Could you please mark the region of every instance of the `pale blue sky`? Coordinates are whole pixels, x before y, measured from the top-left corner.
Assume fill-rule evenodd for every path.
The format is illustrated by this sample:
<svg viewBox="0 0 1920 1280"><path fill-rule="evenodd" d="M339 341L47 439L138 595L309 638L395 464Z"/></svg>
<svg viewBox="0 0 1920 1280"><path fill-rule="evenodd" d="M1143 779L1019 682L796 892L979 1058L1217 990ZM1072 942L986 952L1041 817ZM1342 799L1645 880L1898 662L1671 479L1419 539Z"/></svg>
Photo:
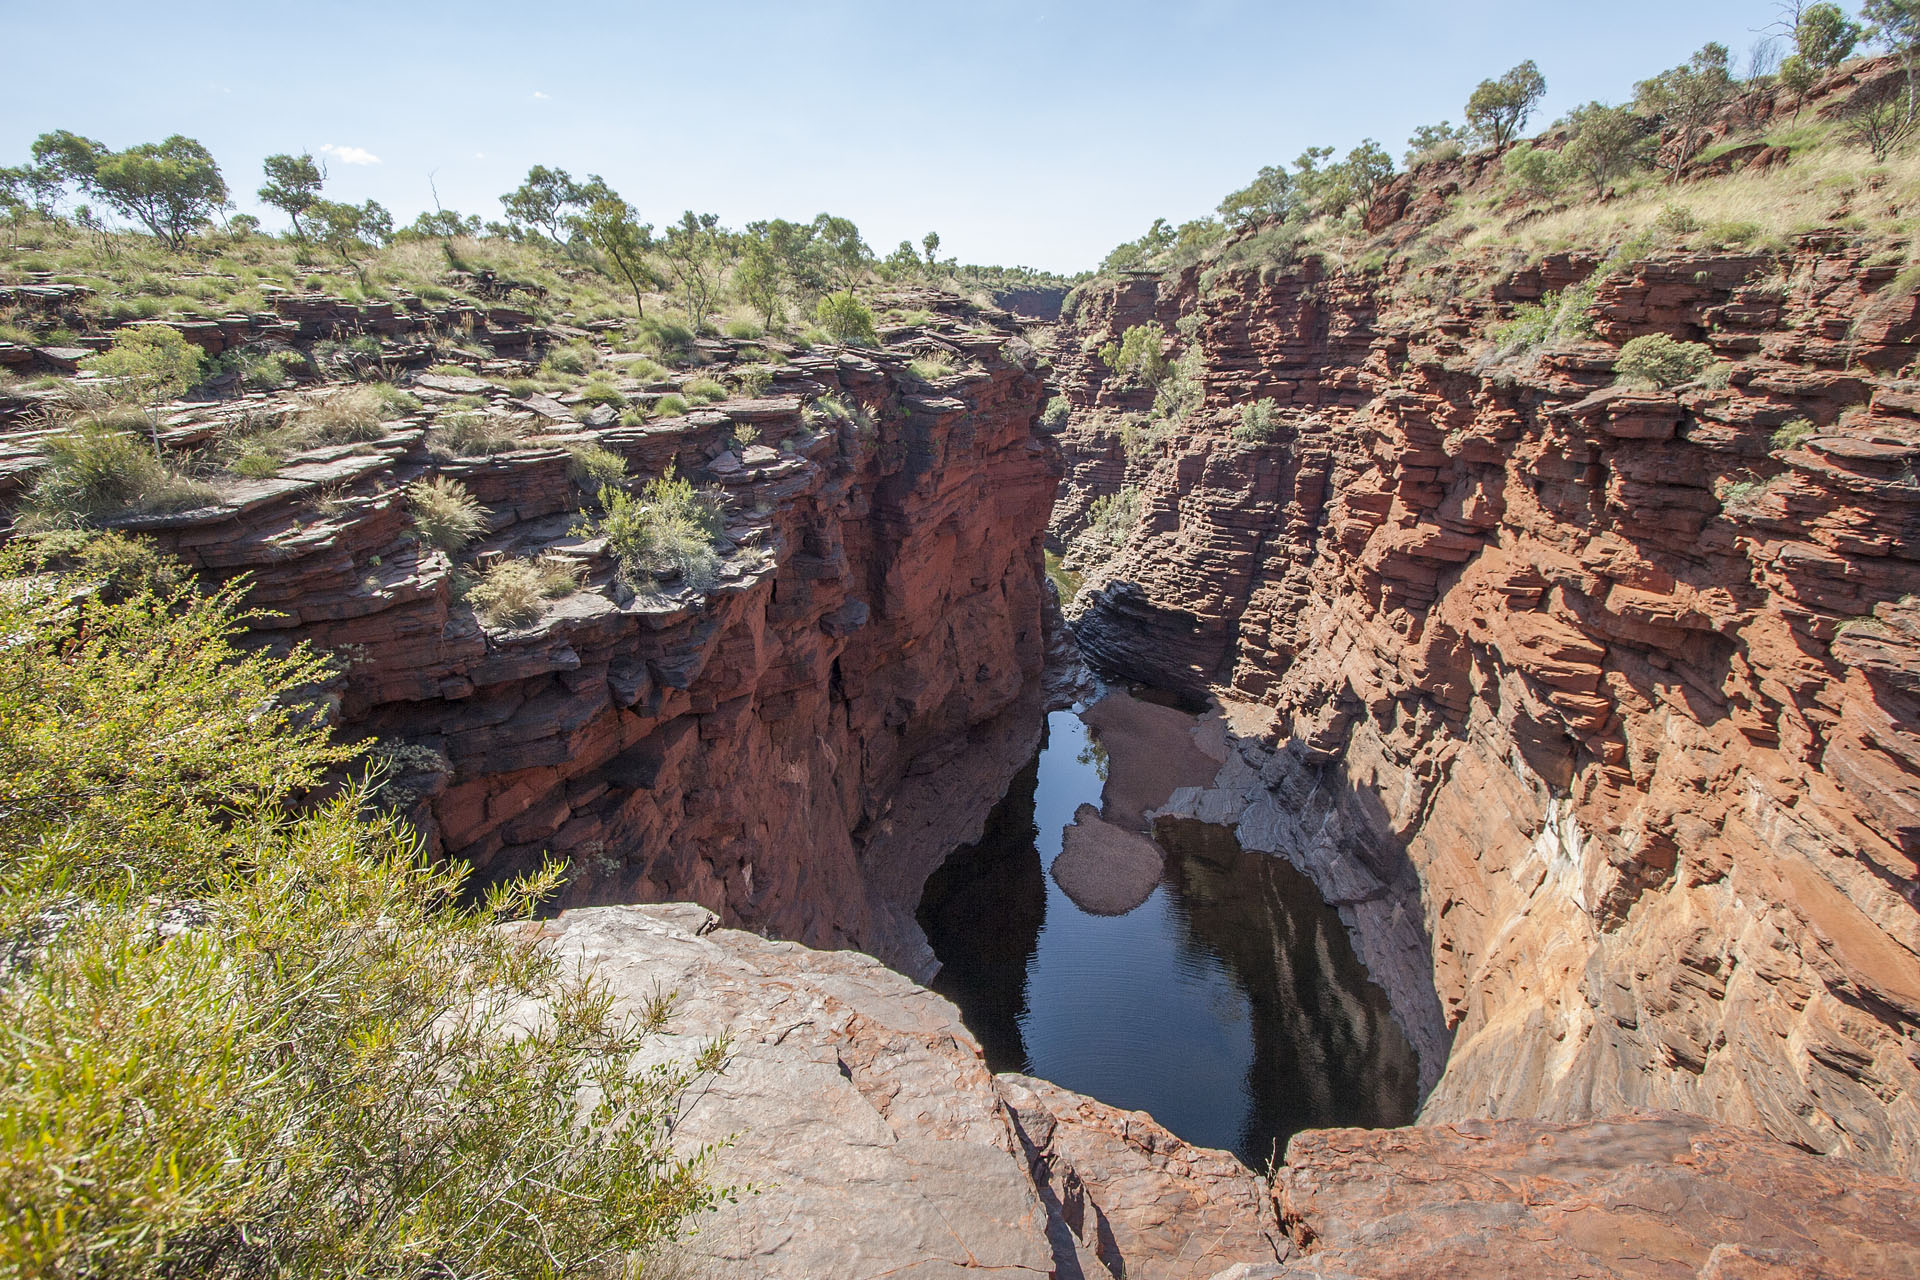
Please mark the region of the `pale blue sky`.
<svg viewBox="0 0 1920 1280"><path fill-rule="evenodd" d="M1372 135L1398 156L1413 125L1460 117L1472 85L1529 56L1551 85L1538 124L1589 98L1625 99L1634 81L1678 62L1710 38L1726 42L1739 60L1775 12L1771 0L1267 0L1203 0L1182 4L993 0L926 5L859 0L684 4L404 0L208 5L99 0L84 6L0 3L12 53L0 82L0 163L21 162L38 133L65 127L120 147L182 131L211 148L243 208L252 209L264 154L332 147L330 196L383 201L403 224L431 204L430 171L445 205L492 219L533 162L602 174L659 225L691 205L736 226L755 217L807 218L824 209L852 217L878 251L934 228L961 260L1081 270L1161 215L1177 221L1203 214L1263 164L1289 160L1310 143L1345 149Z"/></svg>

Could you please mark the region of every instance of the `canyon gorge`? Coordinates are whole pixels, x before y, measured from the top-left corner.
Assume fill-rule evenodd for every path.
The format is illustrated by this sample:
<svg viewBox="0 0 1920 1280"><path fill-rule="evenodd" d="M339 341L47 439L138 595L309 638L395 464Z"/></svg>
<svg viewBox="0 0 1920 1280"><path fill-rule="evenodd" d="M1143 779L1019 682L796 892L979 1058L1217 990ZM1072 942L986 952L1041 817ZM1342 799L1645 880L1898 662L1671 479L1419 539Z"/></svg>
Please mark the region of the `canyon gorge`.
<svg viewBox="0 0 1920 1280"><path fill-rule="evenodd" d="M490 276L456 274L495 303L349 297L339 277L215 319L117 322L64 344L0 341L0 365L49 384L0 383L0 499L18 535L66 545L32 523L63 434L56 387L132 327L164 327L210 357L271 350L299 375L265 390L227 372L153 414L155 456L200 458L316 420L353 379L388 387L382 410L341 440L310 433L251 475L232 467L198 499L92 521L178 557L203 585L242 593L249 650L329 658L311 701L430 859L471 866L476 890L563 863L563 887L511 936L541 939L626 1015L662 1011L649 1065L725 1061L679 1101L668 1130L738 1194L703 1213L670 1264L711 1276L1178 1278L1920 1276L1920 275L1841 220L1883 192L1848 186L1833 224L1772 244L1565 244L1540 253L1464 241L1456 198L1503 190L1495 153L1426 162L1383 187L1348 244L1308 253L1253 224L1179 266L1107 270L1068 292L1027 285L989 295L890 283L862 341L689 330L664 368L616 321L532 315ZM613 532L620 487L679 480L709 506L713 571L636 574ZM46 274L2 288L16 313L76 328L89 291ZM1663 384L1630 378L1622 349L1650 337L1697 345L1715 364ZM486 613L488 574L520 562L565 580L518 617ZM453 483L478 522L461 546L436 545L420 495ZM1068 1073L1158 1074L1167 1106L1140 1110ZM597 381L565 392L532 381L568 350ZM1747 147L1714 157L1723 169L1788 163ZM448 444L477 421L500 434L482 449ZM1114 1032L1091 1066L1069 1051Z"/></svg>

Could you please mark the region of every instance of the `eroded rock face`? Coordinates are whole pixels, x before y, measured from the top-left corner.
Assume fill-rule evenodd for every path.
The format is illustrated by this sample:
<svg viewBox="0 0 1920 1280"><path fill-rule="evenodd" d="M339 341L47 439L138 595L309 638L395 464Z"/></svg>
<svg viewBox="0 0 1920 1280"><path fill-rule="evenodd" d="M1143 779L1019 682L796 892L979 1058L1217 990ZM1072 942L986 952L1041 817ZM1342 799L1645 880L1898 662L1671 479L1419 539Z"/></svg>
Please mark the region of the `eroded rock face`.
<svg viewBox="0 0 1920 1280"><path fill-rule="evenodd" d="M733 921L824 946L858 945L917 973L931 960L911 915L925 877L953 845L972 837L1039 733L1034 699L1047 645L1040 543L1058 473L1054 447L1033 429L1044 391L1038 371L1000 334L935 322L883 352L825 351L771 367L765 393L634 426L553 420L482 381L423 374L412 380L422 398L491 390L496 421L523 423L524 447L473 459L431 456L422 419L392 422L374 442L304 453L267 480L230 482L210 509L126 521L217 580L249 572L264 639L309 642L344 659L336 694L344 735L380 739L433 849L495 877L527 872L550 854L572 864L566 903L697 900ZM636 481L669 471L724 492L727 524L719 585L705 593L674 579L639 597L616 581L612 553L577 527L591 493L572 477L573 450L587 445L618 454ZM562 556L584 571L585 589L553 604L531 625L486 627L458 597L455 567L415 539L404 485L431 472L461 482L485 508L490 532L469 555ZM171 444L212 437L224 416L262 404L192 409L171 421ZM927 385L907 372L908 358L929 349L966 368ZM807 410L823 394L851 407L852 420ZM704 354L723 364L731 348L715 339Z"/></svg>
<svg viewBox="0 0 1920 1280"><path fill-rule="evenodd" d="M1913 298L1885 294L1892 270L1816 235L1778 262L1758 255L1681 255L1649 260L1602 283L1593 316L1607 344L1654 331L1705 342L1737 363L1729 388L1653 392L1613 389L1612 346L1592 341L1501 364L1484 354L1489 304L1452 301L1434 312L1400 281L1302 266L1211 280L1134 281L1090 300L1057 355L1076 413L1063 435L1068 467L1054 529L1073 538L1094 498L1137 485L1144 514L1121 551L1089 571L1072 615L1088 655L1137 678L1259 704L1213 787L1179 794L1167 812L1237 824L1241 844L1290 857L1340 910L1422 1057L1428 1121L1500 1115L1575 1120L1642 1106L1698 1112L1895 1172L1920 1169L1920 632L1913 610L1920 575L1920 388L1887 375L1916 354ZM1135 406L1077 345L1150 317L1191 334L1203 354L1208 409L1197 429L1124 452L1117 415ZM1593 260L1569 254L1512 277L1497 300L1533 298L1587 275ZM1272 396L1283 425L1273 444L1233 442L1234 406Z"/></svg>

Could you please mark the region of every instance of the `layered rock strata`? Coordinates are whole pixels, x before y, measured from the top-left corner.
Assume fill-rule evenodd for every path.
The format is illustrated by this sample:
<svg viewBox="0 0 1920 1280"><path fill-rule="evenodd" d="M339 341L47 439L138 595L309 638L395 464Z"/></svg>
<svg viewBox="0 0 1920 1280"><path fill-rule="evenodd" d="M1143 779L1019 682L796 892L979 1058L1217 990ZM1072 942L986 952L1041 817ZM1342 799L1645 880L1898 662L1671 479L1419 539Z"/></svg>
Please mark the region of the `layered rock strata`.
<svg viewBox="0 0 1920 1280"><path fill-rule="evenodd" d="M929 959L912 915L922 881L951 846L972 837L1037 735L1036 688L1046 647L1040 543L1059 468L1051 443L1033 431L1043 386L1022 343L970 320L898 332L890 350L793 353L761 393L634 425L500 390L502 380L423 373L405 380L427 406L364 443L312 450L285 460L270 479L222 481L219 500L201 509L115 522L158 541L215 581L247 575L261 641L310 644L338 658L337 719L347 737L366 739L435 852L472 863L485 878L526 872L551 855L571 864L566 903L697 900L736 922L820 945L858 945L919 972ZM582 518L593 499L574 456L588 445L618 455L635 481L672 472L720 493L726 516L717 585L705 591L673 578L637 595L618 580L614 553ZM527 625L486 625L462 597L462 576L505 555L567 561L583 584ZM431 474L460 482L484 507L488 528L460 568L416 537L406 485ZM516 445L483 457L449 457L434 446L434 410L487 399L492 421L522 424ZM168 421L168 445L185 450L214 443L236 416L285 410L285 394L185 407ZM11 479L27 483L38 460L34 432L12 435ZM916 355L937 353L962 371L925 383L908 370ZM725 373L735 343L705 341L703 375ZM932 774L958 759L953 787L934 786ZM830 395L840 416L809 408Z"/></svg>
<svg viewBox="0 0 1920 1280"><path fill-rule="evenodd" d="M1134 485L1143 512L1121 549L1103 561L1078 544L1087 582L1071 612L1087 654L1126 675L1259 705L1234 713L1233 753L1214 788L1178 795L1171 812L1236 824L1242 844L1292 858L1342 911L1423 1059L1428 1121L1503 1115L1575 1120L1640 1106L1680 1109L1755 1127L1796 1145L1911 1173L1920 1163L1920 560L1920 385L1898 377L1920 350L1920 305L1867 250L1815 233L1784 254L1666 254L1604 270L1589 313L1597 339L1504 354L1481 336L1501 314L1594 273L1594 255L1553 257L1476 291L1491 261L1373 274L1299 265L1124 282L1088 297L1056 353L1074 413L1063 437L1069 467L1053 526L1070 543L1095 499ZM1140 390L1116 387L1087 349L1151 319L1200 353L1206 409L1171 436L1142 430ZM1651 332L1704 343L1732 364L1728 385L1653 392L1613 386L1618 343ZM1280 426L1271 444L1234 440L1238 406L1272 397Z"/></svg>

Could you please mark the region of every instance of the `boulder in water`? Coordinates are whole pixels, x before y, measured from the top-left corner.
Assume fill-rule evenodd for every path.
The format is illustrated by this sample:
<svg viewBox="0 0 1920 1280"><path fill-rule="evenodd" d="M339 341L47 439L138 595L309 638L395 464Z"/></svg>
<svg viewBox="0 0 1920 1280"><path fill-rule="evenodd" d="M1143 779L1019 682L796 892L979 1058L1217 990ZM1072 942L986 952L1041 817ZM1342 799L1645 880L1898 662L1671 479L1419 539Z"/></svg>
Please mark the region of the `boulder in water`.
<svg viewBox="0 0 1920 1280"><path fill-rule="evenodd" d="M1052 873L1063 892L1080 908L1094 915L1111 916L1125 915L1145 902L1162 878L1165 854L1150 838L1103 820L1096 806L1083 803L1076 812L1075 822L1064 829L1062 851L1053 862Z"/></svg>

